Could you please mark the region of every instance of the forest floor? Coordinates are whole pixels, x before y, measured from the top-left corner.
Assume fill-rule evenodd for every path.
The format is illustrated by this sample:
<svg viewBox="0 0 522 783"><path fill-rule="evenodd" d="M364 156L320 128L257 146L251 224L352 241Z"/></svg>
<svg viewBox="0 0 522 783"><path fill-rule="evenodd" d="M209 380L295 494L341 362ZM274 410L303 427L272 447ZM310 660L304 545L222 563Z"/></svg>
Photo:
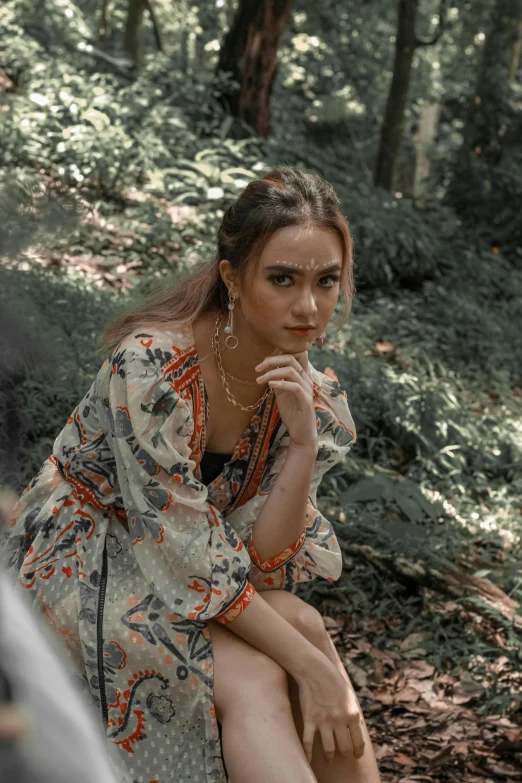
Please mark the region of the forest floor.
<svg viewBox="0 0 522 783"><path fill-rule="evenodd" d="M388 629L399 630L404 624L402 615L390 613L384 616L364 619L345 612L342 603L326 598L323 607L325 624L354 685L366 720L384 783L412 783L417 780L433 783L494 783L498 781L521 780L522 730L520 715L478 714L475 700L482 688L470 675L466 679L438 671L428 660L422 641L429 636L429 630L416 631L385 647L372 643L372 639L382 640ZM504 669L514 688L521 689L522 673L509 673L508 658L499 652L498 659L489 669L492 674L502 678ZM453 612L451 601L441 601L439 596L432 594L426 600L438 603L441 615Z"/></svg>

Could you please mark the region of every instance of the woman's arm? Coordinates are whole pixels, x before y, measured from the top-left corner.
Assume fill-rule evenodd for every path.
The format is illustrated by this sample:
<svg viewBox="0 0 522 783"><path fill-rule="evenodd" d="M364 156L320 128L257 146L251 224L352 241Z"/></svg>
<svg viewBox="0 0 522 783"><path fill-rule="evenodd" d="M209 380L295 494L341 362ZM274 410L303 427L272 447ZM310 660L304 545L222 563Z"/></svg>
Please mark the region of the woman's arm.
<svg viewBox="0 0 522 783"><path fill-rule="evenodd" d="M261 561L264 562L273 558L295 543L304 532L306 524L307 505L313 471L317 455L317 447L315 443L310 446L297 446L290 444L285 462L263 507L253 526L252 535L252 542Z"/></svg>
<svg viewBox="0 0 522 783"><path fill-rule="evenodd" d="M333 755L337 746L343 756L348 756L352 747L358 759L364 752L364 740L361 728L361 713L353 688L347 679L343 677L331 661L267 603L258 592L238 617L227 624L228 628L251 645L274 659L292 676L299 686L299 696L304 728L302 742L310 764L315 734L319 730L325 753Z"/></svg>
<svg viewBox="0 0 522 783"><path fill-rule="evenodd" d="M313 668L329 661L325 655L311 643L256 592L249 604L235 619L227 623L225 627L254 647L268 655L278 663L298 681L305 677Z"/></svg>

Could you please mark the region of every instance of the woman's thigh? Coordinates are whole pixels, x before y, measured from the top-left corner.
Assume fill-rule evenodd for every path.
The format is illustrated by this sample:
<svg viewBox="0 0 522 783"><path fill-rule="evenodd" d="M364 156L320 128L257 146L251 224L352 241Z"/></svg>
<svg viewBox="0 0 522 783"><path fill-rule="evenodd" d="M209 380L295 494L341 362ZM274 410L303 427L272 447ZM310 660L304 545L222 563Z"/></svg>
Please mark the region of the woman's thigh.
<svg viewBox="0 0 522 783"><path fill-rule="evenodd" d="M288 700L291 679L287 672L269 656L251 645L219 622L211 620L208 624L212 639L214 654L214 703L219 723L228 705L238 707L248 689L250 701L255 697L268 701L283 698ZM268 590L259 594L283 617L298 630L312 643L316 644L326 632L319 613L315 609L292 593L282 590Z"/></svg>
<svg viewBox="0 0 522 783"><path fill-rule="evenodd" d="M262 701L280 706L282 701L289 704L287 672L273 659L236 635L222 624L211 619L208 623L212 641L214 662L214 704L218 721L222 724L224 715L230 710L244 715L250 704L258 704Z"/></svg>

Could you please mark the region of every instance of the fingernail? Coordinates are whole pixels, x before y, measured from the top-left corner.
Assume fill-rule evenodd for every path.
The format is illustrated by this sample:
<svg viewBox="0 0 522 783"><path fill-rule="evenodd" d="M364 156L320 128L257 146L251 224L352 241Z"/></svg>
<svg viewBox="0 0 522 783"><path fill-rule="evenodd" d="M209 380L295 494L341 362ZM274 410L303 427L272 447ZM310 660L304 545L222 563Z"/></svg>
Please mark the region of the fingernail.
<svg viewBox="0 0 522 783"><path fill-rule="evenodd" d="M263 363L259 364L255 367L255 370L259 370L261 368L262 364Z"/></svg>

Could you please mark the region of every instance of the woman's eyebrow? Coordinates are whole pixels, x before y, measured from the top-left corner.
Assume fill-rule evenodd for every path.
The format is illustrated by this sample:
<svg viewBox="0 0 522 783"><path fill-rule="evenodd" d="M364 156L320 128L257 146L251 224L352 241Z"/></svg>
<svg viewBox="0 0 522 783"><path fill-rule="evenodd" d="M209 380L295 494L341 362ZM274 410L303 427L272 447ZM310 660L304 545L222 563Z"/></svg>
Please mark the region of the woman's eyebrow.
<svg viewBox="0 0 522 783"><path fill-rule="evenodd" d="M268 266L263 269L267 272L269 271L290 272L298 275L303 274L303 265L281 264ZM321 268L320 266L312 267L312 271L321 271L321 274L324 274L336 272L340 272L342 268L340 264L337 263L326 267Z"/></svg>

